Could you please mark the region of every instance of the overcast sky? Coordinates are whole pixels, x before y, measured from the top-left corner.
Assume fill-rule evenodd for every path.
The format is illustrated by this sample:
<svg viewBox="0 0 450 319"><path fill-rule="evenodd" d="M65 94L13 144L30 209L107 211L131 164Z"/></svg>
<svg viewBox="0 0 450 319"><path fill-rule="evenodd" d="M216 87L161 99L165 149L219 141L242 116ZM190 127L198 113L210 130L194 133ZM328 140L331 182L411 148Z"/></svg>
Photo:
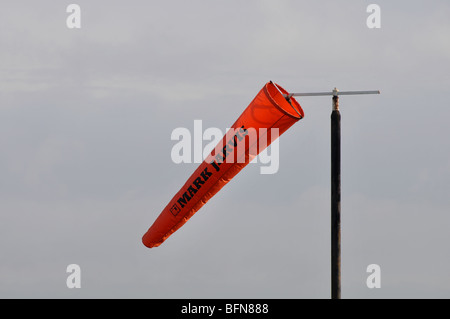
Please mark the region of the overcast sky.
<svg viewBox="0 0 450 319"><path fill-rule="evenodd" d="M260 175L258 164L250 164L160 247L149 249L142 244L141 237L199 164L175 164L171 159L171 132L178 127L193 129L194 120L202 119L204 129L214 126L223 130L232 124L267 81L273 80L291 92L342 90L381 90L381 95L341 97L342 131L342 298L450 298L450 231L450 125L449 91L450 83L450 3L446 1L287 1L105 1L75 1L81 8L81 30L66 27L68 1L7 1L0 2L0 298L330 298L330 97L298 98L306 115L280 138L280 168L275 175ZM77 263L81 268L81 289L67 289L66 266ZM381 29L368 29L366 7L373 2L381 7ZM366 266L377 263L381 268L381 289L368 289Z"/></svg>

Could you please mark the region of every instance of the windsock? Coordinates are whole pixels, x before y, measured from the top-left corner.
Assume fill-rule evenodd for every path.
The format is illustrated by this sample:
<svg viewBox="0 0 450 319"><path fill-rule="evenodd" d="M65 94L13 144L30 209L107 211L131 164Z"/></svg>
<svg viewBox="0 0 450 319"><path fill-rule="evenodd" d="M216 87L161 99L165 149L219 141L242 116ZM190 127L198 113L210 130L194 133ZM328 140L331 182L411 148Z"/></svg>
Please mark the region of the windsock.
<svg viewBox="0 0 450 319"><path fill-rule="evenodd" d="M299 103L292 97L286 98L287 91L280 86L272 82L268 82L260 91L240 116L218 144L194 172L184 185L167 205L142 238L143 244L150 248L158 246L183 225L209 200L264 149L295 123L304 117L304 113Z"/></svg>

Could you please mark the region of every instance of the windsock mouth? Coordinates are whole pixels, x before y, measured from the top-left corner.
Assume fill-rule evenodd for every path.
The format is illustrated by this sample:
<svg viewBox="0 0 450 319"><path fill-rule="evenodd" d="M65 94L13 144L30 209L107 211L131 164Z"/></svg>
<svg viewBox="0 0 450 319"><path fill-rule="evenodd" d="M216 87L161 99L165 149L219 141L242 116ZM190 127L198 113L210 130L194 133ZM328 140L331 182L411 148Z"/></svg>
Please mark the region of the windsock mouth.
<svg viewBox="0 0 450 319"><path fill-rule="evenodd" d="M298 120L302 119L304 116L304 112L299 103L291 96L288 101L283 94L290 94L283 88L281 86L270 81L264 87L264 91L268 98L274 106L287 115Z"/></svg>

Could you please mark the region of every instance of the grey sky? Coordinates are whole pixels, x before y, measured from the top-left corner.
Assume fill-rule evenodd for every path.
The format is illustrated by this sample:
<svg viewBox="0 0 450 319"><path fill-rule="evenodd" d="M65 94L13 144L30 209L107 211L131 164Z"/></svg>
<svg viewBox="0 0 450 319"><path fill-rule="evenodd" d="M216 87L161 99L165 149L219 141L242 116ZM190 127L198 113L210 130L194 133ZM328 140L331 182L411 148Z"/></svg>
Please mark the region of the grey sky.
<svg viewBox="0 0 450 319"><path fill-rule="evenodd" d="M198 164L174 164L170 158L172 130L178 127L193 128L194 119L203 119L203 127L228 128L269 79L291 91L360 90L381 89L381 96L341 97L342 123L342 298L449 298L450 153L448 96L450 81L450 4L445 1L261 1L76 1L81 7L81 30L66 28L66 7L72 2L50 1L2 1L0 10L0 298L114 298L330 298L329 119L332 103L329 98L298 98L306 117L286 132L280 139L280 170L274 175L259 175L259 165L249 165L199 211L187 224L158 248L148 249L141 242L141 237ZM82 289L66 288L66 266L73 263L81 265ZM368 290L366 267L373 263L381 265L382 288ZM368 29L366 7L372 2L381 6L381 29Z"/></svg>

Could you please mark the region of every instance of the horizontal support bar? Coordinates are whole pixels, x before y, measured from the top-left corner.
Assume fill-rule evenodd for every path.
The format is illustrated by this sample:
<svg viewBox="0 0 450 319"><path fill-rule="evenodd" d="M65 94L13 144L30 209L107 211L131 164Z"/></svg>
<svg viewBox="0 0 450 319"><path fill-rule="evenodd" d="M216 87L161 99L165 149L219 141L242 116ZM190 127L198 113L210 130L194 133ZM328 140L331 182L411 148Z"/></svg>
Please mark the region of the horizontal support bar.
<svg viewBox="0 0 450 319"><path fill-rule="evenodd" d="M299 93L283 94L284 97L289 98L295 96L330 96L349 95L353 95L374 94L380 94L380 90L374 91L339 91L335 89L336 90L334 90L330 92L325 92L305 93Z"/></svg>
<svg viewBox="0 0 450 319"><path fill-rule="evenodd" d="M382 93L378 90L376 91L347 91L337 92L337 94L332 94L335 95L356 95L373 94L378 94Z"/></svg>

